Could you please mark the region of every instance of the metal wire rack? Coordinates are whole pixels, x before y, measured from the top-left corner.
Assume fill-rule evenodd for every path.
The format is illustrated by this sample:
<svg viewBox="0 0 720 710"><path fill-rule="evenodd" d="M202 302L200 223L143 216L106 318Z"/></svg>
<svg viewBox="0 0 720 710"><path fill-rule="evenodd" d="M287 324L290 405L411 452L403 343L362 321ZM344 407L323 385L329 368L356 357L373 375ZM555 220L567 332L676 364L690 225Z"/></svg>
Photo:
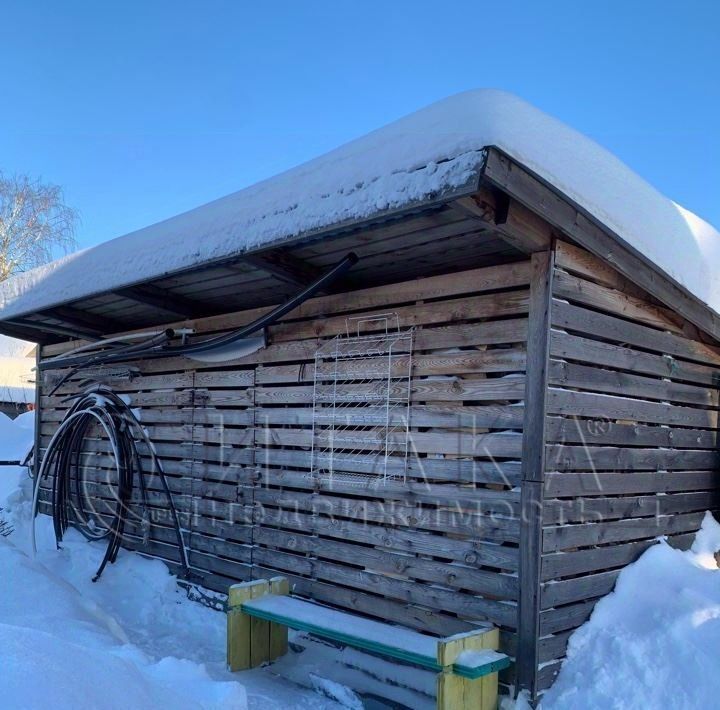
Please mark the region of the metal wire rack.
<svg viewBox="0 0 720 710"><path fill-rule="evenodd" d="M331 481L340 479L360 485L381 484L391 480L405 480L409 440L409 414L412 365L413 329L401 330L397 313L382 313L377 315L347 318L345 333L321 345L315 354L311 472L322 479Z"/></svg>

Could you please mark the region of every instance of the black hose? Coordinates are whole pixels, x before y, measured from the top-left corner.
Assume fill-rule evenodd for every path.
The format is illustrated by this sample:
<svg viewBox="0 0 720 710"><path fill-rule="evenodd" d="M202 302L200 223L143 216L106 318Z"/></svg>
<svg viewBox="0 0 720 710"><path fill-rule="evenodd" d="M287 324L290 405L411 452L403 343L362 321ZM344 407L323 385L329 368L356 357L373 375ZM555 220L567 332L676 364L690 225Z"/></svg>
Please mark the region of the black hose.
<svg viewBox="0 0 720 710"><path fill-rule="evenodd" d="M53 521L57 545L71 524L90 540L108 539L106 553L93 581L98 579L107 564L115 562L127 523L134 514L131 507L133 489L137 477L142 498L141 527L144 539L149 538L149 521L145 475L136 445L144 442L168 500L177 538L184 575L189 575L188 559L177 514L162 465L149 438L128 405L109 389L93 383L71 406L48 446L37 477L34 504L36 511L41 480L53 473L52 499ZM171 329L140 342L95 353L56 358L40 363L40 370L71 367L49 394L55 392L82 368L127 360L185 356L202 353L232 344L272 324L327 286L357 263L358 258L352 251L333 267L295 296L258 319L232 332L195 343L172 346L168 344L175 334ZM116 467L115 509L112 515L101 516L96 510L88 510L90 499L82 458L85 439L93 424L99 425L105 432L111 446Z"/></svg>
<svg viewBox="0 0 720 710"><path fill-rule="evenodd" d="M146 476L157 475L167 499L177 538L183 577L189 574L187 554L177 513L162 465L148 436L128 405L116 394L104 386L95 384L78 397L66 413L47 450L35 485L39 487L42 479L52 474L52 513L56 542L59 546L68 527L74 527L90 540L108 539L105 555L92 581L99 578L107 564L116 560L128 522L139 524L145 545L149 541L150 525ZM83 466L82 458L87 437L94 425L99 426L107 437L115 465L116 481L110 482L110 475L100 484L113 486L114 509L111 514L98 511L93 503L93 484L86 477L89 470L99 470ZM140 491L142 513L139 517L132 507L132 498L136 480ZM152 471L144 470L138 444L144 446L152 462Z"/></svg>
<svg viewBox="0 0 720 710"><path fill-rule="evenodd" d="M107 350L97 353L59 360L54 359L44 364L40 362L39 370L61 368L75 360L80 363L65 374L48 394L53 395L61 386L75 375L81 369L109 362L109 355L113 355L120 360L125 360L152 347L166 343L174 336L174 332L171 328L166 330L141 342Z"/></svg>
<svg viewBox="0 0 720 710"><path fill-rule="evenodd" d="M351 268L359 260L356 254L350 252L332 268L295 296L254 321L230 333L213 337L201 342L172 346L168 345L169 340L173 335L173 330L167 330L161 343L148 341L118 349L113 349L89 355L78 355L65 358L55 358L39 365L40 370L70 367L75 368L65 375L59 384L54 387L53 392L63 383L72 377L79 369L95 365L119 362L132 358L139 359L150 359L177 356L189 356L202 353L234 343L274 323L286 314L323 289Z"/></svg>
<svg viewBox="0 0 720 710"><path fill-rule="evenodd" d="M348 270L358 261L358 257L351 251L337 264L301 292L263 316L233 332L198 343L180 346L165 346L157 356L164 357L170 355L192 355L228 345L238 341L274 323L289 312L293 310Z"/></svg>

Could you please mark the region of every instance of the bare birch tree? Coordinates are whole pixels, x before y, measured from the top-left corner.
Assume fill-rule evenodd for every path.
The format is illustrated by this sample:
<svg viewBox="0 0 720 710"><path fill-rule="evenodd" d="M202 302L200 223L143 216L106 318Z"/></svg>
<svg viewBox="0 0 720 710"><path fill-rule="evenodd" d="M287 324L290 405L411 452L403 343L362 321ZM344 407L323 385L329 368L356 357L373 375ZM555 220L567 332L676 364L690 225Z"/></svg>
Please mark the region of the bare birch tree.
<svg viewBox="0 0 720 710"><path fill-rule="evenodd" d="M23 175L7 177L0 173L0 282L15 273L19 273L51 261L58 252L67 253L75 247L74 231L78 216L76 211L64 204L63 193L59 186L43 183Z"/></svg>

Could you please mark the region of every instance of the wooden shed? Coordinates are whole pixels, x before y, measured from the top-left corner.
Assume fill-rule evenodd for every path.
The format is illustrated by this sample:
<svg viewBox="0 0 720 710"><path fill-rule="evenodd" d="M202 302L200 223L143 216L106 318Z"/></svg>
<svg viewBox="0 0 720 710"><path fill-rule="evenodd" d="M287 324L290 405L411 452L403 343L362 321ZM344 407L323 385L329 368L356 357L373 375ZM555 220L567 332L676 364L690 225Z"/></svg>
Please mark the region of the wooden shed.
<svg viewBox="0 0 720 710"><path fill-rule="evenodd" d="M448 635L487 620L501 628L502 648L516 660L500 681L535 697L551 684L563 659L569 635L588 618L597 600L612 590L617 575L661 534L680 547L690 542L706 510L718 510L719 469L720 301L717 277L720 237L711 227L673 205L598 146L513 97L484 90L452 97L281 176L24 276L1 287L0 332L39 343L38 448L43 453L77 391L91 378L128 397L162 461L182 525L190 566L203 586L223 592L235 581L284 574L299 595L421 631ZM60 378L72 371L59 356L84 345L106 352L110 337L174 327L189 344L235 330L293 297L351 252L359 259L350 269L265 328L261 344L213 358L125 356L77 370L55 391ZM145 540L140 521L129 522L123 544L176 565L180 559L162 490L149 487L152 522ZM87 439L81 464L98 511L113 498L114 470L107 443L99 432ZM343 408L343 426L331 427L334 410ZM49 477L40 498L49 507Z"/></svg>

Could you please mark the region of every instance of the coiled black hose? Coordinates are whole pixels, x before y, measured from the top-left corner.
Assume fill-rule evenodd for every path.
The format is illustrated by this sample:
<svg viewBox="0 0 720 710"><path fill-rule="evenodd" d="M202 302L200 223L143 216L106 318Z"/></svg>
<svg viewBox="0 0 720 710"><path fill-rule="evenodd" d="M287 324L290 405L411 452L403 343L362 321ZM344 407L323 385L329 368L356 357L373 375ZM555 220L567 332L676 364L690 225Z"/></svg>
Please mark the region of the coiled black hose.
<svg viewBox="0 0 720 710"><path fill-rule="evenodd" d="M167 498L177 536L184 574L189 576L189 565L177 514L161 463L147 434L128 406L113 391L95 384L76 399L50 442L35 482L33 518L37 512L41 480L53 472L52 505L56 541L58 546L70 524L90 539L97 540L108 538L106 553L93 581L97 580L108 563L115 562L128 518L133 514L130 507L135 479L139 482L143 512L141 523L144 540L149 537L149 520L145 479L137 444L144 443L152 460L153 472L158 475ZM200 342L169 345L176 332L169 329L140 342L94 353L55 358L40 363L40 370L70 368L52 390L51 395L84 368L135 359L149 359L205 353L233 344L274 323L347 272L359 259L352 251L295 296L254 321L230 333L212 337ZM95 516L88 514L88 483L83 476L81 462L84 441L89 428L97 422L105 431L111 446L116 465L115 510L109 523L95 511ZM33 523L32 544L36 550L35 528Z"/></svg>
<svg viewBox="0 0 720 710"><path fill-rule="evenodd" d="M102 385L92 384L77 398L66 414L50 442L35 482L33 514L37 511L41 481L52 474L52 513L56 542L59 546L68 527L74 527L90 540L109 540L104 557L93 579L98 579L108 563L112 563L116 560L128 522L139 523L145 544L149 539L150 528L146 476L158 476L167 499L177 537L183 577L189 573L187 554L177 513L162 465L146 432L128 405L110 389ZM115 465L116 482L106 481L113 488L114 510L109 514L101 514L92 507L94 484L86 479L88 467L82 465L85 440L93 425L99 425L108 439ZM139 517L131 506L136 480L140 491L142 513ZM138 445L146 449L152 463L151 471L144 471ZM35 530L33 525L33 548L35 549Z"/></svg>

